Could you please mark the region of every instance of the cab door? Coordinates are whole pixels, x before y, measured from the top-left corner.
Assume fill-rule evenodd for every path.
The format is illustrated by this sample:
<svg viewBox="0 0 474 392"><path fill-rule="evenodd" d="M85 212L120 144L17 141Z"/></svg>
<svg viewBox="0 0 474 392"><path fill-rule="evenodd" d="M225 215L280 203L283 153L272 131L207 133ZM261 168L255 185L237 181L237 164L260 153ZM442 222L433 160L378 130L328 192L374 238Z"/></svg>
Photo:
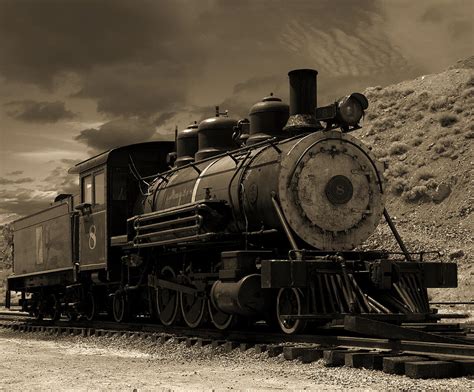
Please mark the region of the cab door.
<svg viewBox="0 0 474 392"><path fill-rule="evenodd" d="M89 270L106 268L107 258L107 235L106 214L107 210L106 201L106 168L104 167L81 175L81 213L79 217L79 260L80 270Z"/></svg>

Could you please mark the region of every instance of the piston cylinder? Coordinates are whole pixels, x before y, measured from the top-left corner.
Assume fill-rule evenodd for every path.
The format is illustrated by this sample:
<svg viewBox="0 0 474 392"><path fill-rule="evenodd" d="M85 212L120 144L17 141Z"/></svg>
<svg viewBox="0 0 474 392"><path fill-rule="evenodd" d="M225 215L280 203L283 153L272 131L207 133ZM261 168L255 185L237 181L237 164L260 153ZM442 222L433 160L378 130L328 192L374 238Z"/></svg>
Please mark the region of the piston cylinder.
<svg viewBox="0 0 474 392"><path fill-rule="evenodd" d="M245 316L254 316L260 314L264 309L264 300L261 287L261 278L259 274L248 275L236 282L224 282L220 280L216 281L212 287L211 292L211 300L214 306L225 313L232 314L237 314Z"/></svg>

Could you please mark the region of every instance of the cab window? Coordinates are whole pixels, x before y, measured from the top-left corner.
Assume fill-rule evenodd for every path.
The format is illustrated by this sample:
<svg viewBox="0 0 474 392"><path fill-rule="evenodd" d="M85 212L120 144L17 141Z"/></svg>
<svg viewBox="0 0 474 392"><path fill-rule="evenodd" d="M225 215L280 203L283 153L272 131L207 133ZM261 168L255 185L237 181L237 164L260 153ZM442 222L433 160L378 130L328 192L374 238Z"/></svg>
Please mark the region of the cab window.
<svg viewBox="0 0 474 392"><path fill-rule="evenodd" d="M105 177L104 172L101 172L94 175L94 193L95 199L94 197L95 204L104 204L105 200Z"/></svg>
<svg viewBox="0 0 474 392"><path fill-rule="evenodd" d="M89 175L82 179L82 202L84 203L88 203L92 204L92 177L93 176Z"/></svg>

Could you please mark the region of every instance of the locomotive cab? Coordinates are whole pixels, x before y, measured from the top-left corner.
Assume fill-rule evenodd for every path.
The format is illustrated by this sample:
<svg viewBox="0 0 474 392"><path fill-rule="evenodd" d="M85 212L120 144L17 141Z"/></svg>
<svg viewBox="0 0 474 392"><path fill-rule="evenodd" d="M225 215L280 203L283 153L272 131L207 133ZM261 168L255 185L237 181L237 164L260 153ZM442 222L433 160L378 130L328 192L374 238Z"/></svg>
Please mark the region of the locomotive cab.
<svg viewBox="0 0 474 392"><path fill-rule="evenodd" d="M79 271L98 270L112 270L117 259L113 257L110 237L120 241L120 236L126 234L126 226L127 218L135 212L136 202L144 192L147 184L145 178L167 169L166 155L174 149L174 142L150 142L126 146L110 150L80 163L70 169L69 173L80 175L80 203L74 207L77 212L77 230Z"/></svg>

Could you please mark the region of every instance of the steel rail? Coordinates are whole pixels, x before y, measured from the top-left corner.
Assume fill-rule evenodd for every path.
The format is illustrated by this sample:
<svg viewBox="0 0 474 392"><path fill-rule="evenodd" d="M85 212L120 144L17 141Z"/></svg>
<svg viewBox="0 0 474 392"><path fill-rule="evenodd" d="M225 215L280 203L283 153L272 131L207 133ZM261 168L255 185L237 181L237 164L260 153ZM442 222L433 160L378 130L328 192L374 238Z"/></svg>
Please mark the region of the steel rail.
<svg viewBox="0 0 474 392"><path fill-rule="evenodd" d="M63 321L53 322L49 320L37 321L30 319L16 324L17 328L43 327L66 332L70 329L80 329L92 331L99 330L114 333L142 333L171 335L177 337L184 337L245 342L257 344L311 343L329 347L359 348L389 350L397 353L401 352L417 354L431 354L457 356L474 361L474 344L461 344L443 343L411 340L404 340L356 336L349 334L344 335L336 334L337 329L322 328L316 331L326 335L314 334L292 335L270 332L262 326L256 326L255 330L248 331L221 331L214 329L191 329L179 326L169 327L150 323L139 319L133 323L118 323L100 320L88 322L82 320L74 322Z"/></svg>

